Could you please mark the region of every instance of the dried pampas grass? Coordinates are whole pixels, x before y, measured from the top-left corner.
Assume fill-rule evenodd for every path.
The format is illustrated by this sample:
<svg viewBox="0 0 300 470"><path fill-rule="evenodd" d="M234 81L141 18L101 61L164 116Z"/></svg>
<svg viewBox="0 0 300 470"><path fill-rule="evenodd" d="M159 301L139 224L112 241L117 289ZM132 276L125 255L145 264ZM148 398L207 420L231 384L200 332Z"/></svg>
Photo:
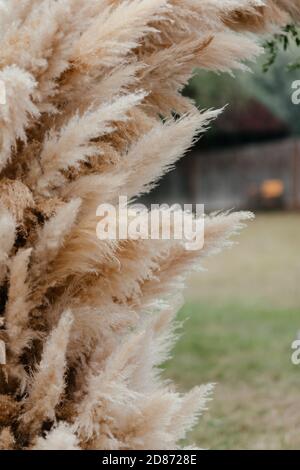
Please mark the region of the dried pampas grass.
<svg viewBox="0 0 300 470"><path fill-rule="evenodd" d="M248 68L246 61L253 60L262 51L253 34L272 30L300 16L299 2L290 0L42 0L7 0L0 3L0 79L6 90L6 105L0 105L1 139L0 162L0 339L6 350L6 364L0 366L0 449L176 449L206 405L212 390L211 385L196 388L184 396L161 379L159 365L168 358L176 336L175 315L181 304L180 291L187 273L201 264L201 259L231 244L230 238L252 214L233 213L206 217L204 248L198 252L188 251L180 240L96 240L96 207L103 202L117 205L119 193L132 198L149 191L186 151L220 111L199 112L190 100L182 96L181 91L196 67L218 71ZM174 112L182 117L174 120Z"/></svg>

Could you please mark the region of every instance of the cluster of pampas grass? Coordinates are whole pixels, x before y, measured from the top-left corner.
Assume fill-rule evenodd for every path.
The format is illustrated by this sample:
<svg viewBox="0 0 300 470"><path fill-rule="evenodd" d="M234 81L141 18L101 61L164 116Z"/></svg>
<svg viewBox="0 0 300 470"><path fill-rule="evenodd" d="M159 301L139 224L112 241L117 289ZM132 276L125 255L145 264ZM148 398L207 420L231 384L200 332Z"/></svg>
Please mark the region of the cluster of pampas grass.
<svg viewBox="0 0 300 470"><path fill-rule="evenodd" d="M180 240L96 240L96 208L102 202L117 204L119 193L132 198L149 191L158 180L184 153L218 113L214 111L199 112L190 100L182 96L181 91L196 67L218 71L246 69L245 61L254 59L262 51L255 38L260 34L271 31L299 17L299 1L287 0L1 0L0 5L0 79L6 90L6 104L0 106L1 140L0 165L0 335L2 364L0 368L0 449L176 449L203 409L212 389L211 385L199 387L186 394L178 393L171 384L161 379L159 365L168 358L176 333L175 315L181 304L180 292L186 274L201 264L201 259L230 244L229 239L251 215L247 213L232 213L205 218L205 246L198 252L188 251Z"/></svg>

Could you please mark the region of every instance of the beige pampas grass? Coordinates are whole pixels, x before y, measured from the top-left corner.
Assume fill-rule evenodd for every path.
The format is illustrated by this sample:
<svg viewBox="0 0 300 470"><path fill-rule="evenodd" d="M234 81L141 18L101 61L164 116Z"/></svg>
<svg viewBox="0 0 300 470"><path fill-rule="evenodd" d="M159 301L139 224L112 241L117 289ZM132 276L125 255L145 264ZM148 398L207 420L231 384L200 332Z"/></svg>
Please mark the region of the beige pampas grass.
<svg viewBox="0 0 300 470"><path fill-rule="evenodd" d="M0 79L6 90L6 105L0 105L0 316L0 339L6 350L6 364L0 365L0 449L107 449L178 449L182 440L205 408L213 385L198 387L185 395L161 379L159 365L168 358L176 336L175 316L181 304L180 294L187 274L200 266L203 258L231 244L230 238L253 216L247 213L232 213L205 217L205 246L197 252L188 251L181 240L98 240L96 236L96 208L101 203L118 204L118 195L126 195L129 200L150 190L187 150L220 111L198 111L190 100L182 96L181 91L196 67L218 71L248 68L246 61L253 60L262 51L255 34L273 30L300 17L299 1L287 0L5 0L0 3Z"/></svg>
<svg viewBox="0 0 300 470"><path fill-rule="evenodd" d="M71 312L67 312L63 313L56 328L51 333L45 344L40 362L32 380L24 409L24 413L20 416L21 427L25 427L27 431L34 435L40 430L44 422L48 420L55 420L55 409L59 402L64 391L65 387L66 359L66 352L69 339L70 330L73 319Z"/></svg>

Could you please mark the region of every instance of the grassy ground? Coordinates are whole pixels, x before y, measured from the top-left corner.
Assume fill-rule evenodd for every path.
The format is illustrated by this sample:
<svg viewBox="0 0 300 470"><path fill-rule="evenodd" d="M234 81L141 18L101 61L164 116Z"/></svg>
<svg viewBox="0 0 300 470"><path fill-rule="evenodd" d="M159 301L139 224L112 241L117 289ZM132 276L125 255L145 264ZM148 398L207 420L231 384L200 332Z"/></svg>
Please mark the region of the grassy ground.
<svg viewBox="0 0 300 470"><path fill-rule="evenodd" d="M186 297L187 303L180 315L181 319L189 318L184 324L184 333L175 350L174 358L168 365L168 373L184 389L200 383L212 382L217 383L214 399L192 435L194 440L200 447L219 449L300 449L300 368L291 364L291 343L297 336L300 329L300 256L299 251L300 229L300 215L260 215L240 237L238 246L206 263L209 272L194 276L190 279Z"/></svg>

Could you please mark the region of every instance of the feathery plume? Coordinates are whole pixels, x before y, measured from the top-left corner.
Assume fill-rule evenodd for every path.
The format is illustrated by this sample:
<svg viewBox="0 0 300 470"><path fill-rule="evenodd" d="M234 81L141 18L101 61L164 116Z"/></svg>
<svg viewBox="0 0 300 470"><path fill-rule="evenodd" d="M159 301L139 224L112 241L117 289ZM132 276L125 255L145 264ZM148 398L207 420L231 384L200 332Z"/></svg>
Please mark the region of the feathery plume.
<svg viewBox="0 0 300 470"><path fill-rule="evenodd" d="M15 65L4 67L0 72L0 82L5 91L5 106L0 106L1 138L2 146L0 154L0 169L3 169L10 156L11 149L15 146L18 138L26 143L26 129L29 125L31 120L38 117L39 113L37 108L32 100L32 95L36 85L34 78L27 72Z"/></svg>
<svg viewBox="0 0 300 470"><path fill-rule="evenodd" d="M80 450L78 443L78 440L71 427L66 423L60 422L57 427L53 428L45 437L39 437L34 445L33 450Z"/></svg>
<svg viewBox="0 0 300 470"><path fill-rule="evenodd" d="M205 217L205 242L201 250L189 251L181 239L142 240L130 235L126 240L97 239L98 206L102 203L112 205L117 215L116 227L123 230L127 222L119 215L118 196L127 196L130 221L132 216L132 199L149 191L188 149L220 111L200 111L181 92L196 68L230 72L236 69L246 70L260 53L259 36L300 19L299 0L8 0L0 2L0 84L4 87L6 102L0 106L0 342L8 362L0 368L0 449L70 450L85 449L177 449L204 409L212 391L213 385L198 387L183 395L161 377L159 366L168 358L177 334L176 314L179 309L186 275L193 269L201 269L202 259L232 245L232 238L253 215L246 213L220 213ZM144 223L157 213L145 211L140 219ZM170 224L171 234L177 229L176 217Z"/></svg>
<svg viewBox="0 0 300 470"><path fill-rule="evenodd" d="M55 420L55 408L58 405L65 388L66 358L66 351L71 327L73 319L71 312L67 311L62 316L57 326L48 338L44 348L42 358L39 364L38 369L34 376L29 395L24 404L24 411L21 417L21 427L31 434L37 432L41 427L44 421L49 420Z"/></svg>
<svg viewBox="0 0 300 470"><path fill-rule="evenodd" d="M19 357L24 349L29 343L34 333L29 328L29 315L31 304L30 306L27 278L28 274L28 268L29 260L32 250L31 248L25 250L20 250L11 261L10 272L10 285L8 295L8 300L6 305L5 318L5 324L8 337L8 343L10 352L15 359Z"/></svg>

